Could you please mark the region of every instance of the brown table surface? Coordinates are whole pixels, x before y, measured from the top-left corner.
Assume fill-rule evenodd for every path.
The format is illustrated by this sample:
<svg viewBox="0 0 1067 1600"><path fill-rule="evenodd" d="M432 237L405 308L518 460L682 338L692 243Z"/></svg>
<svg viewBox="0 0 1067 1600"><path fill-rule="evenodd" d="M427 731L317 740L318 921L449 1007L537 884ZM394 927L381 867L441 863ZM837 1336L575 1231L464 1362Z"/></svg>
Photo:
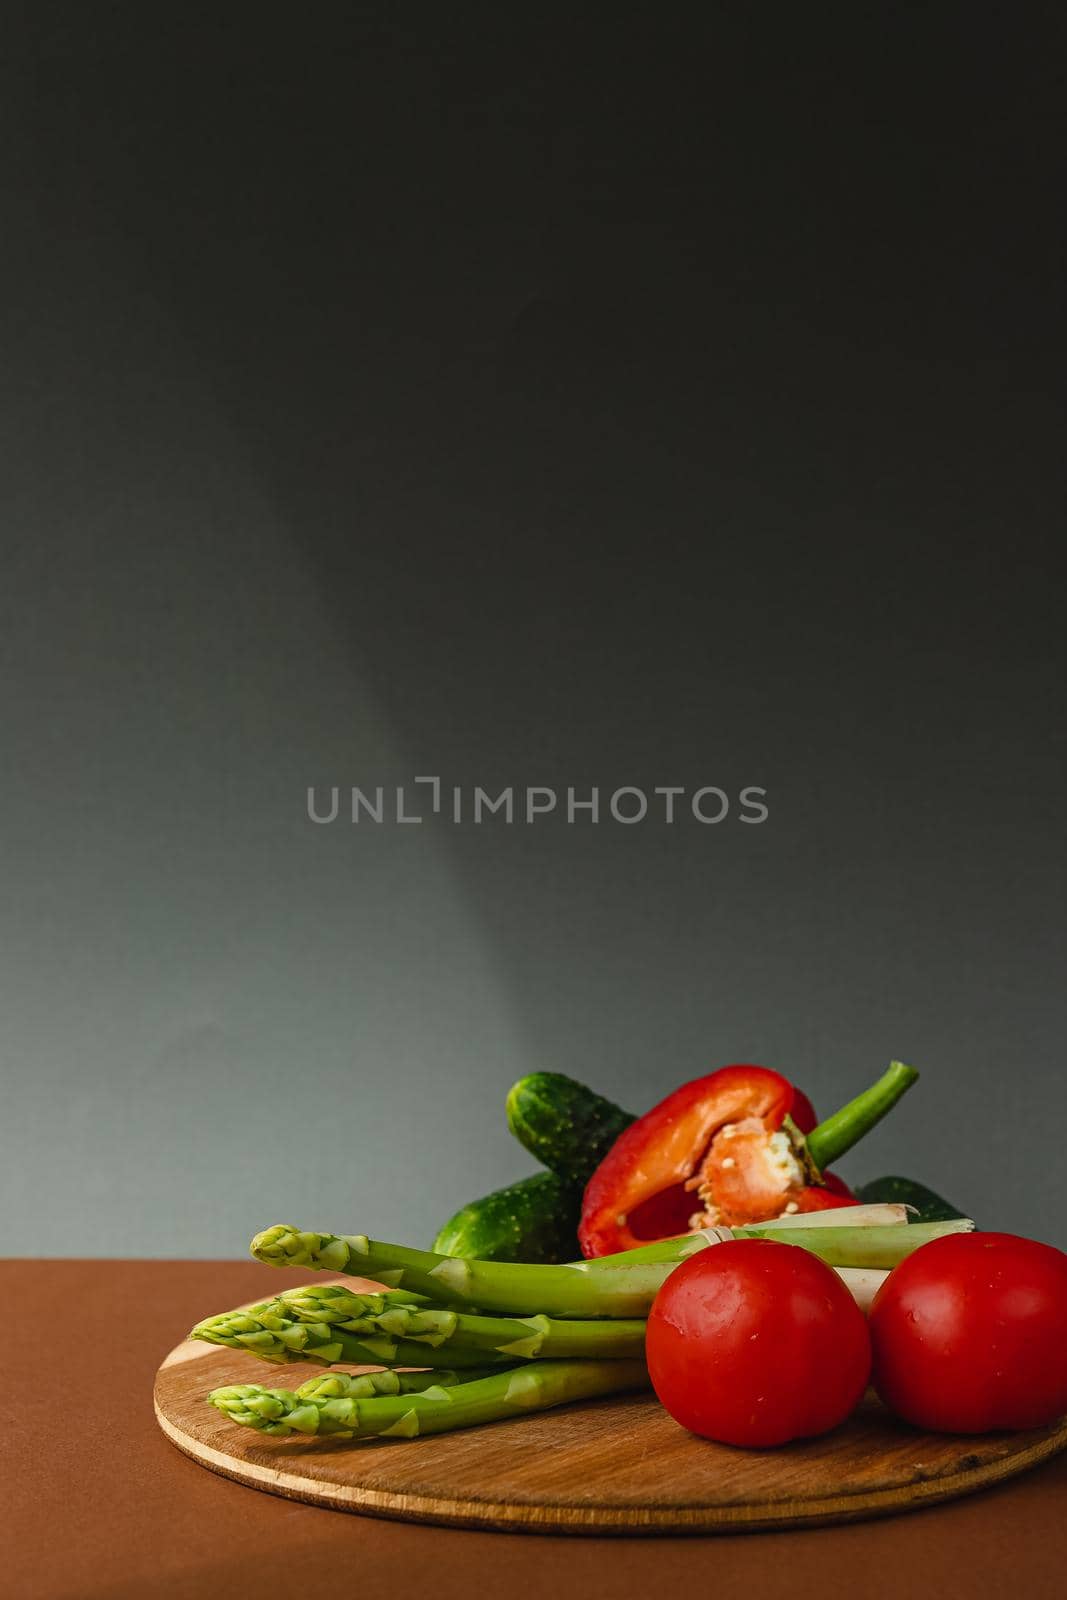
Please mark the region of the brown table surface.
<svg viewBox="0 0 1067 1600"><path fill-rule="evenodd" d="M484 1595L579 1595L584 1600L633 1596L727 1594L768 1600L820 1600L853 1590L868 1600L904 1595L966 1600L986 1591L1038 1597L1063 1594L1067 1559L1067 1453L1011 1482L949 1504L894 1518L794 1533L624 1539L494 1534L392 1522L299 1505L222 1479L187 1459L162 1436L153 1417L151 1390L157 1365L198 1317L275 1291L274 1272L250 1262L0 1261L0 1284L9 1332L19 1330L4 1363L0 1592L17 1600L145 1600L149 1597L242 1597L260 1594L426 1596L428 1600L467 1600Z"/></svg>

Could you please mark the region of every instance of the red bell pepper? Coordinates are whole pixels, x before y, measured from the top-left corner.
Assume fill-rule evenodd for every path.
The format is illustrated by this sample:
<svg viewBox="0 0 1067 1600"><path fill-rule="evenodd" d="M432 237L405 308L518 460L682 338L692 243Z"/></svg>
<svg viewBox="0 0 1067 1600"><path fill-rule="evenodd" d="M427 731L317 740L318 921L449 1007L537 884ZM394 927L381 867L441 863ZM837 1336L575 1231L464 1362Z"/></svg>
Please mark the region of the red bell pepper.
<svg viewBox="0 0 1067 1600"><path fill-rule="evenodd" d="M585 1191L579 1237L585 1256L600 1256L717 1224L734 1226L789 1214L857 1203L846 1185L822 1167L847 1149L883 1115L918 1075L896 1062L879 1082L818 1128L810 1100L778 1073L757 1065L731 1065L682 1086L625 1130L592 1176Z"/></svg>

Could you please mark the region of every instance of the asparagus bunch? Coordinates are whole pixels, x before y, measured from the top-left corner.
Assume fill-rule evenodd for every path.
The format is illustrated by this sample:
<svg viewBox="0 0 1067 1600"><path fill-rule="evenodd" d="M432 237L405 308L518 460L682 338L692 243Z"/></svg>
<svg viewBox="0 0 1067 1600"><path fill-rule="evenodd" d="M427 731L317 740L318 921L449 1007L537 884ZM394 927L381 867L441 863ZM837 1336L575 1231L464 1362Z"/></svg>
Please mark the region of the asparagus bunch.
<svg viewBox="0 0 1067 1600"><path fill-rule="evenodd" d="M469 1368L461 1373L454 1369L409 1372L379 1371L356 1375L334 1371L317 1374L294 1390L245 1384L220 1387L209 1394L207 1400L231 1420L266 1434L284 1436L294 1432L320 1432L315 1418L327 1403L338 1400L361 1400L397 1397L453 1387L461 1383L469 1383L492 1375L495 1368ZM322 1432L331 1431L328 1421Z"/></svg>
<svg viewBox="0 0 1067 1600"><path fill-rule="evenodd" d="M248 1351L266 1360L404 1364L429 1366L448 1361L466 1365L543 1357L565 1358L640 1359L644 1350L645 1320L639 1319L558 1321L539 1314L525 1319L462 1314L448 1308L393 1304L381 1309L382 1296L351 1293L340 1285L308 1286L288 1292L253 1307L219 1314L197 1324L189 1337Z"/></svg>
<svg viewBox="0 0 1067 1600"><path fill-rule="evenodd" d="M216 1389L207 1398L230 1420L264 1433L281 1437L293 1433L353 1439L375 1436L408 1438L447 1431L513 1417L573 1401L646 1387L649 1378L643 1361L547 1360L450 1385L438 1382L415 1391L367 1394L365 1378L333 1374L316 1386L306 1384L296 1391L240 1385Z"/></svg>
<svg viewBox="0 0 1067 1600"><path fill-rule="evenodd" d="M276 1225L252 1239L251 1254L265 1264L308 1268L363 1277L422 1294L448 1307L474 1308L520 1316L541 1314L564 1318L637 1318L646 1316L657 1292L679 1261L724 1237L777 1239L808 1249L833 1266L891 1268L932 1238L974 1226L968 1221L899 1226L816 1225L805 1217L806 1226L789 1221L683 1236L607 1257L558 1266L518 1264L447 1257L371 1239L363 1235L340 1236L300 1231L288 1225Z"/></svg>
<svg viewBox="0 0 1067 1600"><path fill-rule="evenodd" d="M435 1349L444 1346L514 1358L642 1358L646 1324L644 1318L604 1320L554 1319L542 1314L525 1317L492 1317L425 1305L391 1305L382 1314L365 1303L375 1297L355 1295L340 1285L310 1286L283 1291L277 1300L296 1321L335 1324L355 1332L370 1331L429 1345Z"/></svg>
<svg viewBox="0 0 1067 1600"><path fill-rule="evenodd" d="M243 1309L221 1313L203 1320L190 1331L191 1338L234 1349L243 1349L259 1358L281 1364L311 1360L323 1365L339 1364L410 1367L473 1367L508 1363L508 1356L489 1357L484 1350L457 1345L441 1353L431 1342L392 1337L384 1333L365 1336L328 1321L303 1321L291 1315L283 1301L275 1299Z"/></svg>

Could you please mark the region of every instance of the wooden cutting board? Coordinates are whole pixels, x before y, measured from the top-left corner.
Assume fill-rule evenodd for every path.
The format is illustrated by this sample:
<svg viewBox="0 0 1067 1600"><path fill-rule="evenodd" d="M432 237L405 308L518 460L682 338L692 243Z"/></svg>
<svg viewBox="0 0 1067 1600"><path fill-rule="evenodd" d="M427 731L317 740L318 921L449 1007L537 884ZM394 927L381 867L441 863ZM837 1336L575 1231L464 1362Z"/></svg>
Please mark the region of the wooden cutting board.
<svg viewBox="0 0 1067 1600"><path fill-rule="evenodd" d="M207 1391L222 1384L247 1382L296 1387L312 1368L267 1366L251 1356L189 1341L172 1351L156 1374L155 1403L159 1425L180 1450L221 1475L279 1495L339 1509L396 1518L510 1531L635 1534L753 1530L844 1521L906 1510L965 1494L1019 1473L1067 1446L1067 1421L1033 1432L967 1437L924 1434L897 1422L871 1397L842 1428L824 1437L769 1451L745 1451L697 1439L676 1425L651 1395L632 1395L583 1403L469 1430L424 1439L347 1441L267 1437L232 1424L204 1401Z"/></svg>

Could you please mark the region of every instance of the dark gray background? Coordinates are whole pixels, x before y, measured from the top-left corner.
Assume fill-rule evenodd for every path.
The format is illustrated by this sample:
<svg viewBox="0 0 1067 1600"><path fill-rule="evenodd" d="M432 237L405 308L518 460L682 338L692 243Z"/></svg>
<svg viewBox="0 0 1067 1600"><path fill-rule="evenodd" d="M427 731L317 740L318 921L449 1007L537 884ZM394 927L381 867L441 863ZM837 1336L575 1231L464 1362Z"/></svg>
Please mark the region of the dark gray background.
<svg viewBox="0 0 1067 1600"><path fill-rule="evenodd" d="M8 1254L240 1254L251 1231L277 1220L423 1242L461 1201L531 1169L503 1127L505 1088L534 1067L570 1071L638 1111L687 1078L738 1058L781 1067L827 1111L900 1056L922 1069L921 1086L841 1169L854 1179L896 1169L928 1181L991 1225L1063 1242L1063 616L1056 557L1062 527L1054 117L1062 44L1059 8L683 7L579 16L547 6L224 8L6 7L3 246L2 945L0 1196ZM766 825L314 826L304 816L307 785L402 782L420 772L462 785L765 785Z"/></svg>

